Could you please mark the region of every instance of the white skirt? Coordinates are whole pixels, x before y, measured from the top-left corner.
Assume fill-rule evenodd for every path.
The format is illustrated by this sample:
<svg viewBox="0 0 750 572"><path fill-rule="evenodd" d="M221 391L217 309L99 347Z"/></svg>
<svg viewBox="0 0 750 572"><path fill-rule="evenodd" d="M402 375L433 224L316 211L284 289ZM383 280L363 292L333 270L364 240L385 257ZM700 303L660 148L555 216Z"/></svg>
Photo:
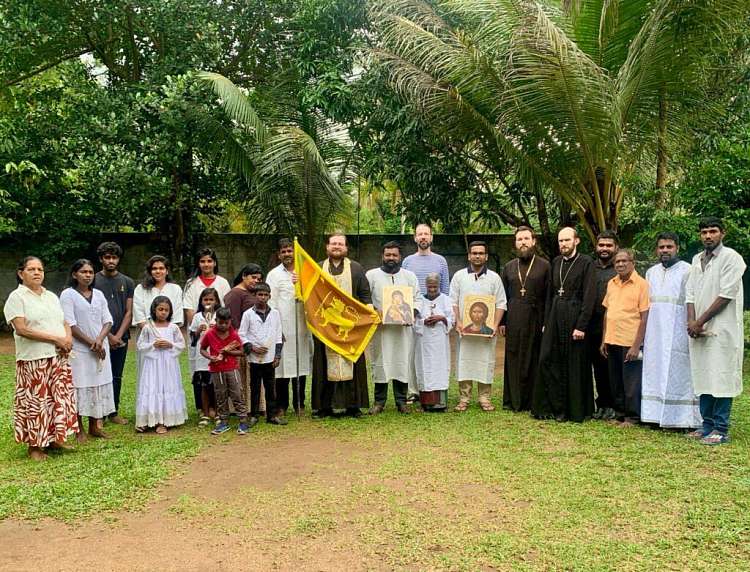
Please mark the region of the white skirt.
<svg viewBox="0 0 750 572"><path fill-rule="evenodd" d="M100 419L110 414L115 412L113 384L111 382L106 384L94 387L88 387L76 388L77 404L78 415Z"/></svg>
<svg viewBox="0 0 750 572"><path fill-rule="evenodd" d="M143 357L141 364L141 373L138 383L136 402L136 427L152 427L157 425L174 426L183 424L188 419L186 399L182 385L180 367L176 357L172 356L170 352L159 352L157 357Z"/></svg>

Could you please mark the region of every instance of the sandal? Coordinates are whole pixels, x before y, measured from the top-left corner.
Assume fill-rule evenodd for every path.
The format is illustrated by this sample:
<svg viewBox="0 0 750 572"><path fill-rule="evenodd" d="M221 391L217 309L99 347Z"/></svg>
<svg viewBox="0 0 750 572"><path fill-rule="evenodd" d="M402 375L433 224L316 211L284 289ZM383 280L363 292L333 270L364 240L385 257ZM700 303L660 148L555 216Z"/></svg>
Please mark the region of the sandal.
<svg viewBox="0 0 750 572"><path fill-rule="evenodd" d="M700 442L705 445L719 445L727 443L729 440L729 436L721 434L715 431L714 431L703 438Z"/></svg>
<svg viewBox="0 0 750 572"><path fill-rule="evenodd" d="M135 430L137 433L145 433L147 429L147 427L143 426L137 426L136 425Z"/></svg>
<svg viewBox="0 0 750 572"><path fill-rule="evenodd" d="M482 410L482 411L489 412L495 411L496 408L490 403L488 402L480 402L479 404Z"/></svg>
<svg viewBox="0 0 750 572"><path fill-rule="evenodd" d="M459 412L465 412L468 408L469 404L470 403L461 401L454 407L454 411Z"/></svg>
<svg viewBox="0 0 750 572"><path fill-rule="evenodd" d="M201 416L199 422L198 421L198 426L208 426L210 421L211 421L210 417L206 416Z"/></svg>
<svg viewBox="0 0 750 572"><path fill-rule="evenodd" d="M167 433L168 431L167 427L163 425L158 425L155 430L156 434L163 435Z"/></svg>

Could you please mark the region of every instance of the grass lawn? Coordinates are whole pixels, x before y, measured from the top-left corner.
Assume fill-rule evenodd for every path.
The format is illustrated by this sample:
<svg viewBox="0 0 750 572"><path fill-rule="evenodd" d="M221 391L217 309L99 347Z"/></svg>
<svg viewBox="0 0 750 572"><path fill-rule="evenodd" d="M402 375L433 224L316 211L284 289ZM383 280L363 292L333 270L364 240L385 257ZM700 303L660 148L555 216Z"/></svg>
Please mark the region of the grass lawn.
<svg viewBox="0 0 750 572"><path fill-rule="evenodd" d="M717 563L726 570L750 569L750 427L750 402L746 394L735 401L731 445L710 448L687 440L683 435L641 428L623 430L598 422L556 424L502 411L486 414L473 407L465 414L399 416L391 405L383 416L358 420L292 421L286 429L262 425L247 438L275 443L291 437L316 436L361 453L349 473L329 481L308 476L292 485L268 491L243 483L239 494L220 503L186 495L169 510L189 522L204 523L208 514L222 514L222 526L248 526L250 510L260 513L268 506L282 507L275 536L315 538L351 535L357 550L392 569L444 569L707 570ZM132 426L108 428L114 439L93 442L39 464L27 460L25 448L14 443L11 430L11 399L13 383L13 356L2 355L0 363L0 518L36 519L45 516L74 521L101 511L137 510L156 493L154 486L181 468L209 442L232 443L239 439L234 433L211 439L206 430L197 428L195 416L186 425L163 438L136 436ZM134 354L129 353L122 411L132 416L134 400ZM192 402L192 390L186 382L187 401Z"/></svg>

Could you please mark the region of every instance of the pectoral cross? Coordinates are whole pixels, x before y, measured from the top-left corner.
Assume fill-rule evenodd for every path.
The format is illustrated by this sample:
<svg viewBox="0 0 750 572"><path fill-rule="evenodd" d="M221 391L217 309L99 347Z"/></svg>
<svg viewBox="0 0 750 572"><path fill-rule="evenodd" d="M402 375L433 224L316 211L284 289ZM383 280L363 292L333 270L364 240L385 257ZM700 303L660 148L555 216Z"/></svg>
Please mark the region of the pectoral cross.
<svg viewBox="0 0 750 572"><path fill-rule="evenodd" d="M563 295L565 291L563 287L560 287L560 289L558 291L559 296L563 296Z"/></svg>
<svg viewBox="0 0 750 572"><path fill-rule="evenodd" d="M525 296L526 292L526 290L523 286L520 290L520 293L522 297Z"/></svg>

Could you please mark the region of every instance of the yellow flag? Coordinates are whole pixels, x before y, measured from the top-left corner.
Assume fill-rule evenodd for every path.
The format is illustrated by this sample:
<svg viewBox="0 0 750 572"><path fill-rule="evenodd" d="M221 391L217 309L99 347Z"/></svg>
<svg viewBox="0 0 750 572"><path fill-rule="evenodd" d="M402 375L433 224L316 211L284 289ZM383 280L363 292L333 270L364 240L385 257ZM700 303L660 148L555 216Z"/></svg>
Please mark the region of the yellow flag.
<svg viewBox="0 0 750 572"><path fill-rule="evenodd" d="M356 362L366 347L380 322L379 316L375 310L342 291L336 283L295 240L294 244L295 254L295 269L298 279L295 286L297 298L303 302L307 325L312 334L332 350L351 362Z"/></svg>

